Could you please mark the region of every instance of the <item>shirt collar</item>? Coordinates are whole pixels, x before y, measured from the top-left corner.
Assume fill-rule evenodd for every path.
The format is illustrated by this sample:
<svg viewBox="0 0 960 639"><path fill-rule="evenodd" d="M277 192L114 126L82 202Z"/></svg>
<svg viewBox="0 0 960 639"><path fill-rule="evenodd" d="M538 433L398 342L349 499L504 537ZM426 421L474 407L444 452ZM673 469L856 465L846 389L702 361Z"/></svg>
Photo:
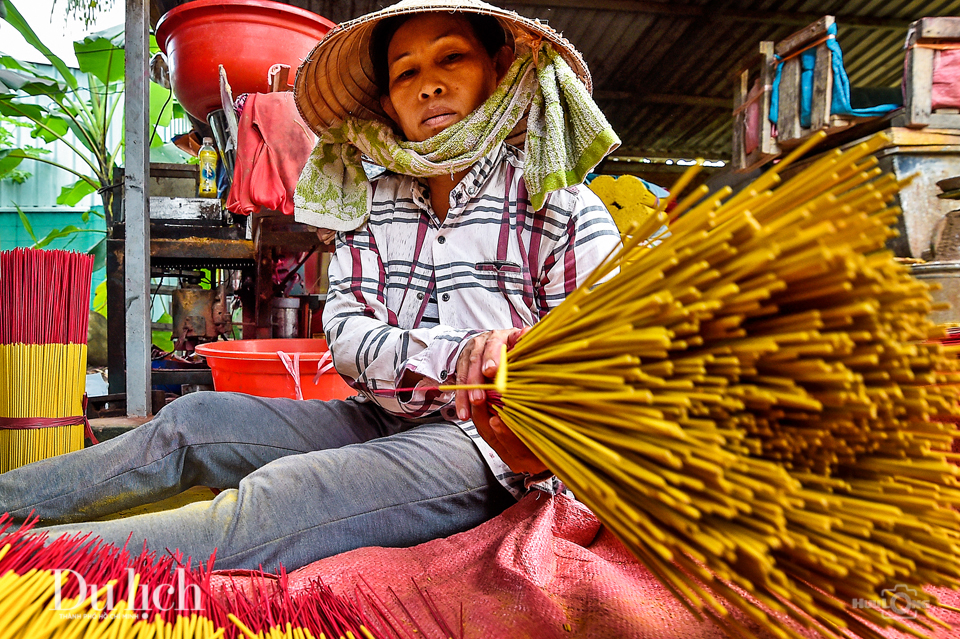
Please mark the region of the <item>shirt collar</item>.
<svg viewBox="0 0 960 639"><path fill-rule="evenodd" d="M487 155L476 162L465 176L451 192L450 197L451 208L458 208L470 199L483 190L486 184L490 179L496 167L506 159L510 159L511 153L506 144L501 143ZM429 189L425 178L412 178L411 183L411 196L413 200L420 209L433 215L432 208L429 202Z"/></svg>
<svg viewBox="0 0 960 639"><path fill-rule="evenodd" d="M503 161L506 150L506 145L501 143L486 156L482 158L472 166L470 170L464 178L454 189L451 193L451 197L455 197L456 192L466 190L471 197L482 190L488 180L496 167Z"/></svg>

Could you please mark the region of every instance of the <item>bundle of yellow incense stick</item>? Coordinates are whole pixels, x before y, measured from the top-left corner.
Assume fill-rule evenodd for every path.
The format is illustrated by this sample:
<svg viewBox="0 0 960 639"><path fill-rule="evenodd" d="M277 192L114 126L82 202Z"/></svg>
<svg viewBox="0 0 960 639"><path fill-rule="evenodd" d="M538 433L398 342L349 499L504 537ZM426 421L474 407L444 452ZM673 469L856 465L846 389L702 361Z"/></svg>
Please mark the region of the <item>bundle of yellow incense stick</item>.
<svg viewBox="0 0 960 639"><path fill-rule="evenodd" d="M667 237L650 249L638 242L667 221L662 212L625 235L632 239L510 350L495 407L505 422L625 544L691 612L717 620L733 637L753 636L742 615L777 637L798 637L794 624L818 630L823 637L880 637L877 626L925 637L938 621L931 613L938 602L923 586L960 586L960 484L950 448L955 435L960 375L956 349L936 342L945 332L926 318L932 307L927 285L918 281L884 249L899 211L889 203L904 183L880 172L871 154L886 142L879 136L844 152L833 151L782 183L784 162L736 195L699 190L679 203Z"/></svg>
<svg viewBox="0 0 960 639"><path fill-rule="evenodd" d="M73 252L20 248L0 253L0 473L39 460L82 448L84 444L84 419L82 398L84 393L87 355L87 336L93 256Z"/></svg>

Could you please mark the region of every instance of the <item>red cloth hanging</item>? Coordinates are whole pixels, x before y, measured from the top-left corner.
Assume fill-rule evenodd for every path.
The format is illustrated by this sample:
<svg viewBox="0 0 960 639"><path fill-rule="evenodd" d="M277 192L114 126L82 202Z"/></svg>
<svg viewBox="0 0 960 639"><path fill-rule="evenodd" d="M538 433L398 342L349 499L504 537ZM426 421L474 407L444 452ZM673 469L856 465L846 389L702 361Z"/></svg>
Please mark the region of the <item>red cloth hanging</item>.
<svg viewBox="0 0 960 639"><path fill-rule="evenodd" d="M237 152L232 185L226 206L232 213L249 215L264 208L292 215L294 211L293 195L299 175L315 144L315 136L303 121L295 106L292 92L277 92L264 94L249 94L238 124Z"/></svg>

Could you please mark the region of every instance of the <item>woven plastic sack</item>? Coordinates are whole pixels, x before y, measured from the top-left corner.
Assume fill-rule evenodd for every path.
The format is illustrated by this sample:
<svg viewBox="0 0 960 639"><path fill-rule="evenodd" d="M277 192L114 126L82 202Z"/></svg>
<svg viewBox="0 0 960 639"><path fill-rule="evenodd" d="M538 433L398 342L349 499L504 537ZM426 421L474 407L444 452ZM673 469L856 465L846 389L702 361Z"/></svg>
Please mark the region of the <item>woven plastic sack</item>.
<svg viewBox="0 0 960 639"><path fill-rule="evenodd" d="M658 639L678 638L717 639L726 636L712 622L696 620L591 514L564 497L554 498L535 491L500 516L472 530L410 548L363 548L319 561L288 575L292 595L319 578L339 594L355 599L360 592L375 595L392 616L392 622L410 635L428 639L459 635L462 626L465 637L563 639L574 637ZM937 589L938 598L955 606L960 604L960 594ZM960 625L960 614L940 612L941 619ZM242 573L230 576L234 588L245 588ZM443 631L430 607L435 607L450 633ZM958 636L945 629L934 635L940 639ZM794 626L797 631L812 638L817 635ZM887 631L887 637L903 637L899 632Z"/></svg>

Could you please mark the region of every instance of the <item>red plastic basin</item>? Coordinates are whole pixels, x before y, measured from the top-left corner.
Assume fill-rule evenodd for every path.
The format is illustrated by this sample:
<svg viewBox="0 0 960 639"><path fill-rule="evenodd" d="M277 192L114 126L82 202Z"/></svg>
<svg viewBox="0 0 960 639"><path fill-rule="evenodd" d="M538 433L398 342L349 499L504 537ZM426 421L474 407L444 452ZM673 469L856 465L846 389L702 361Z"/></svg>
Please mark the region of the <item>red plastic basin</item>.
<svg viewBox="0 0 960 639"><path fill-rule="evenodd" d="M203 121L211 111L222 108L219 87L219 64L225 68L234 96L244 93L268 92L267 73L273 64L285 64L291 67L291 78L305 57L325 34L336 25L325 18L300 8L267 0L194 0L173 9L164 15L157 24L156 37L159 47L166 54L174 95L190 114Z"/></svg>
<svg viewBox="0 0 960 639"><path fill-rule="evenodd" d="M357 394L334 370L322 374L318 383L313 384L320 360L328 350L325 339L262 339L249 340L221 341L198 345L196 350L206 358L212 372L214 386L217 391L234 391L264 397L279 397L296 398L294 379L284 366L277 352L282 351L293 359L294 352L300 354L299 370L302 395L304 399L343 399Z"/></svg>

